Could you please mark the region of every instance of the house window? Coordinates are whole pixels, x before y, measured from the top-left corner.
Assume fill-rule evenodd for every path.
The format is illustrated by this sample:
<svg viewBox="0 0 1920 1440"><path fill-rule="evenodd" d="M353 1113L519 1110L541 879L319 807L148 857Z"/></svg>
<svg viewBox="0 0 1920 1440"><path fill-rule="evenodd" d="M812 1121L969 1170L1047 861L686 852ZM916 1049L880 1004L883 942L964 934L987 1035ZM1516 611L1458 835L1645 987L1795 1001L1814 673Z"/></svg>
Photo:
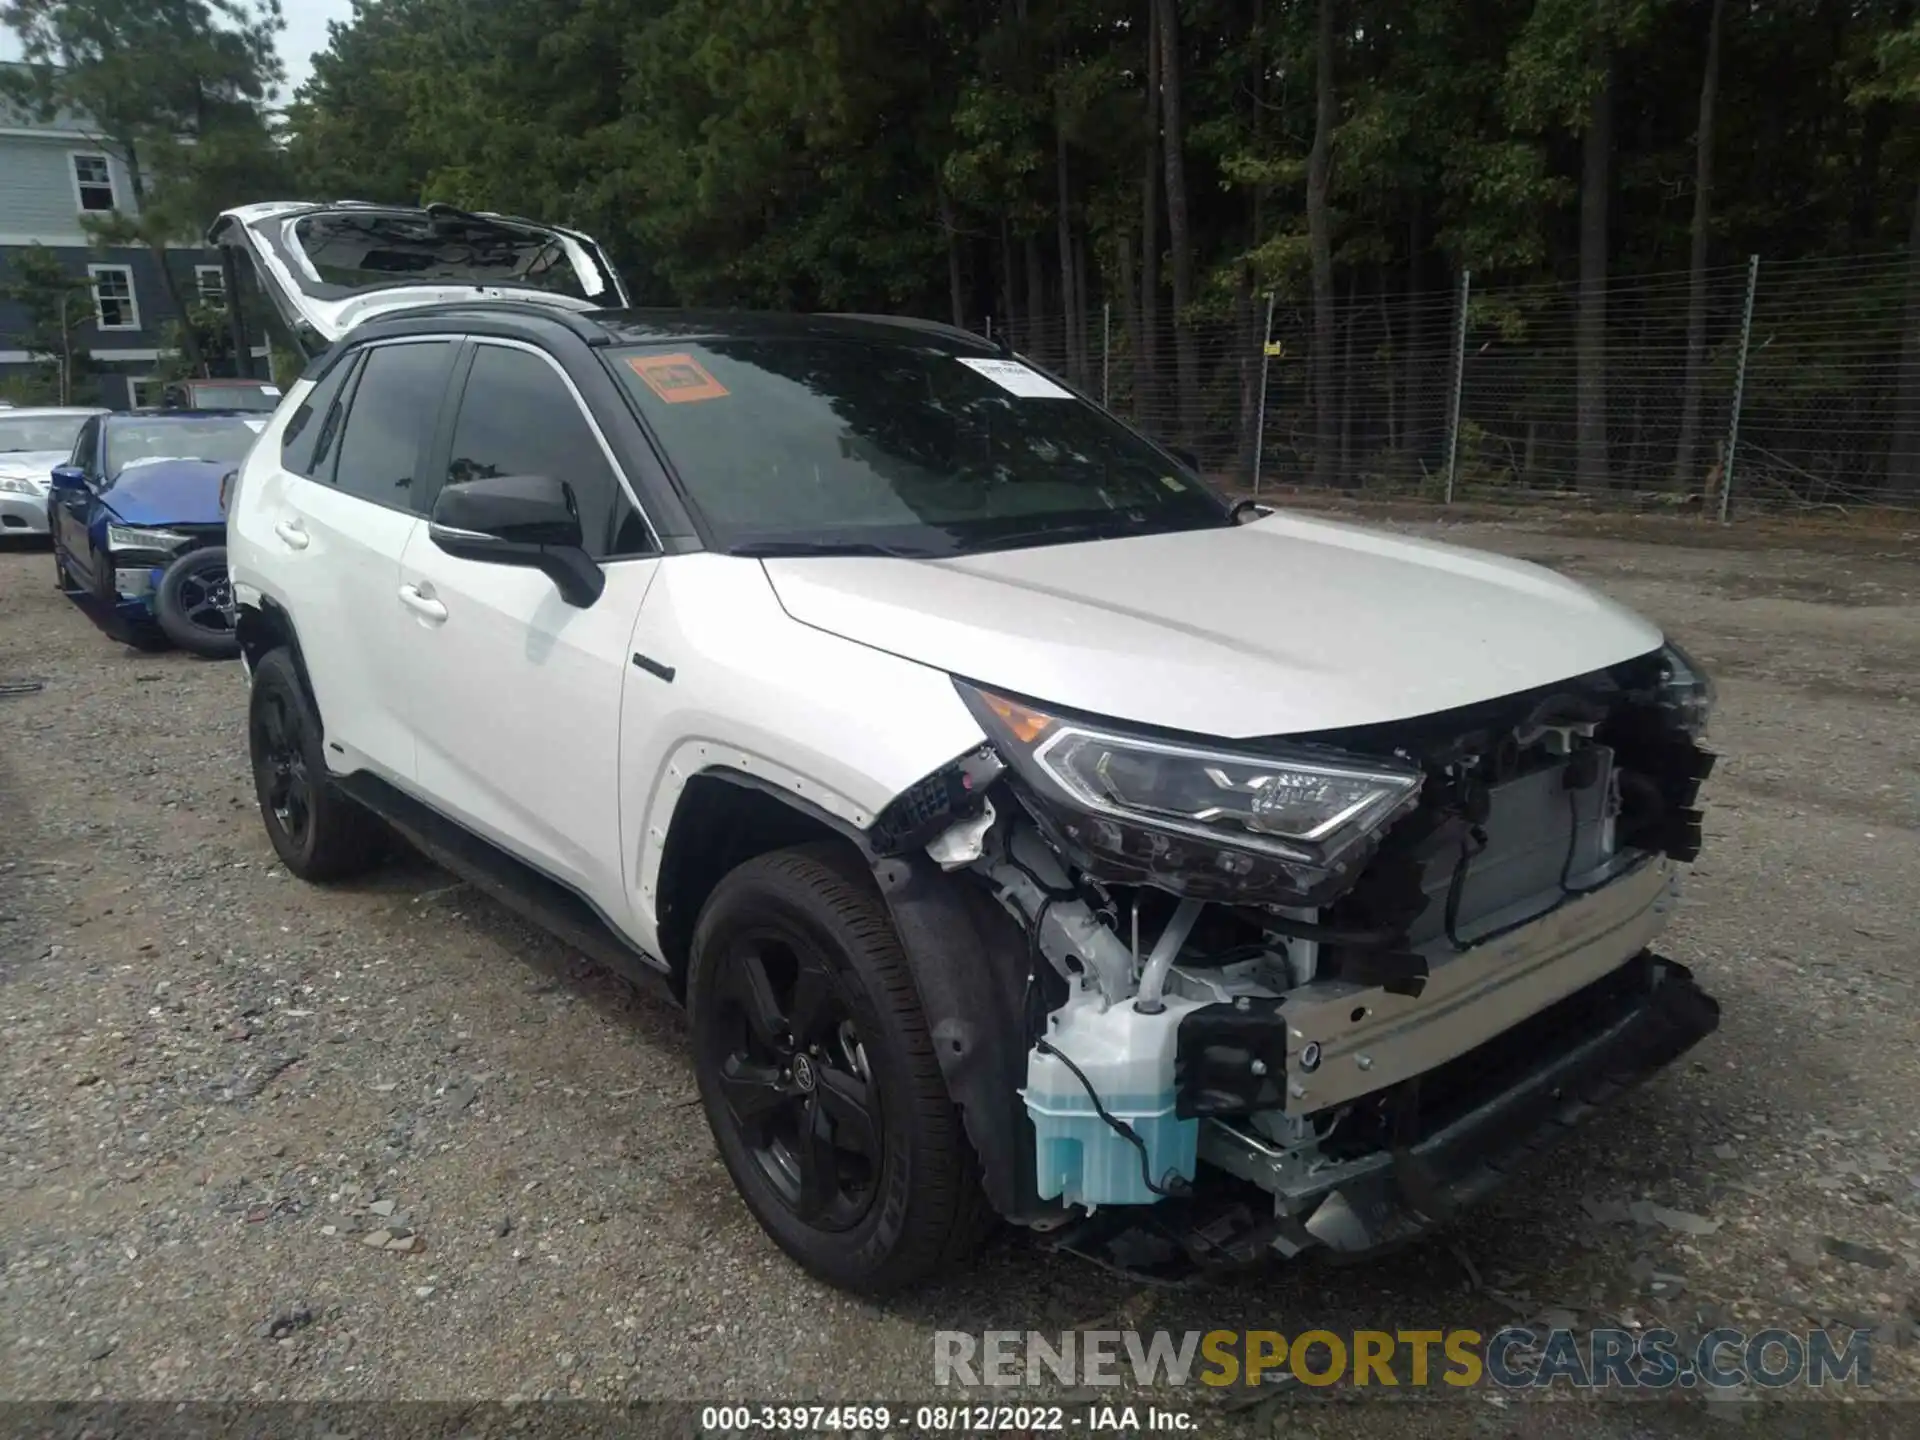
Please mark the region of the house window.
<svg viewBox="0 0 1920 1440"><path fill-rule="evenodd" d="M215 265L197 265L195 270L198 300L201 305L212 308L224 308L225 301L224 278L222 267Z"/></svg>
<svg viewBox="0 0 1920 1440"><path fill-rule="evenodd" d="M75 154L71 157L79 206L82 213L97 213L112 212L116 208L111 169L106 156L97 154Z"/></svg>
<svg viewBox="0 0 1920 1440"><path fill-rule="evenodd" d="M141 328L131 269L122 265L90 265L88 269L92 280L97 325L100 330L136 330Z"/></svg>

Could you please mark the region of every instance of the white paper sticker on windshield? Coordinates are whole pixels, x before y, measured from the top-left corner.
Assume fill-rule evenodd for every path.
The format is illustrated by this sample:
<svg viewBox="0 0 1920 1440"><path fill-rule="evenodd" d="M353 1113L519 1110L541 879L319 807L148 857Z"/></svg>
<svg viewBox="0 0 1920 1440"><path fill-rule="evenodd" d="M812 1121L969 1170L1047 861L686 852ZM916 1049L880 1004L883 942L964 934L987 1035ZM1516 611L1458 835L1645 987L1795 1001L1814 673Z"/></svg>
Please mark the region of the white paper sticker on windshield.
<svg viewBox="0 0 1920 1440"><path fill-rule="evenodd" d="M963 364L984 376L1011 394L1024 398L1073 398L1070 392L1019 361L971 357L956 357Z"/></svg>
<svg viewBox="0 0 1920 1440"><path fill-rule="evenodd" d="M261 385L261 392L265 395L278 397L283 393L279 387L271 385Z"/></svg>
<svg viewBox="0 0 1920 1440"><path fill-rule="evenodd" d="M264 420L258 420L248 419L243 422L256 433L260 433L264 431L268 422Z"/></svg>

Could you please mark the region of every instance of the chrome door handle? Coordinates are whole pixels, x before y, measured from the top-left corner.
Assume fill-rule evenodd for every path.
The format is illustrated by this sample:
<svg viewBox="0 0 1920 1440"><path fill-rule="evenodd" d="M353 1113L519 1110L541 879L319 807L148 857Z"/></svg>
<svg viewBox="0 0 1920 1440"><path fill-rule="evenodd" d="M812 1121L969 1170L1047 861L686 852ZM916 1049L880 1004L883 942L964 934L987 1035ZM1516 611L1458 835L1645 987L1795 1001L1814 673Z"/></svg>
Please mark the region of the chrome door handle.
<svg viewBox="0 0 1920 1440"><path fill-rule="evenodd" d="M307 548L310 543L310 538L305 531L303 525L297 520L282 520L274 523L274 533L291 548L298 550Z"/></svg>
<svg viewBox="0 0 1920 1440"><path fill-rule="evenodd" d="M399 587L398 594L402 603L421 616L437 623L446 620L448 613L446 606L436 599L422 593L418 587L410 584L404 584Z"/></svg>

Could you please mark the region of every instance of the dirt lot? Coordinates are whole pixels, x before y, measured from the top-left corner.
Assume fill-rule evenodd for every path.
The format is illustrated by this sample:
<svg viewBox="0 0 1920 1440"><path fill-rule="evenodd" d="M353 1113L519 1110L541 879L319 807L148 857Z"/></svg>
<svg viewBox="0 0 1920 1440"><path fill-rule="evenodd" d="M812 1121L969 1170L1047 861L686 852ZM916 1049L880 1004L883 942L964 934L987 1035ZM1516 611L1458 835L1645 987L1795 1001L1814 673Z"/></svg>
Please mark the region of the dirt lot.
<svg viewBox="0 0 1920 1440"><path fill-rule="evenodd" d="M856 1302L811 1283L772 1248L733 1195L694 1099L678 1014L619 985L423 862L396 864L368 884L313 890L277 870L252 805L239 667L128 649L54 591L45 552L0 551L0 679L44 682L0 710L0 1398L933 1398L934 1329L1483 1328L1556 1311L1562 1324L1874 1326L1873 1394L1920 1398L1920 1095L1913 922L1920 913L1920 568L1910 536L1764 551L1663 530L1644 540L1532 521L1416 528L1546 561L1644 610L1682 636L1722 681L1706 849L1667 951L1699 971L1725 1008L1719 1034L1441 1242L1358 1270L1283 1270L1206 1292L1156 1290L1002 1239L964 1276L885 1307ZM1387 1412L1294 1393L1230 1415L1217 1394L1175 1396L1223 1432L1354 1434L1380 1423L1428 1434L1642 1434L1681 1417L1618 1401L1541 1404L1482 1394ZM1643 1198L1705 1220L1678 1230L1620 1214ZM380 1229L417 1236L411 1253L363 1243ZM1844 1412L1791 1407L1824 1434Z"/></svg>

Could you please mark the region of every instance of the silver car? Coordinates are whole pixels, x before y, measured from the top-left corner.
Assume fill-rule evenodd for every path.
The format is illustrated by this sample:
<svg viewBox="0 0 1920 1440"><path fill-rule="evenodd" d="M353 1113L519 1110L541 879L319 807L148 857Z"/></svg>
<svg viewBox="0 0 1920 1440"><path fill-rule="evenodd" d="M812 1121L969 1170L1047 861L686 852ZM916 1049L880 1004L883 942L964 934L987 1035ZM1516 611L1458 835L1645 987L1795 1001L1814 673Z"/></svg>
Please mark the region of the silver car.
<svg viewBox="0 0 1920 1440"><path fill-rule="evenodd" d="M48 407L0 409L0 538L46 536L49 532L48 512L51 469L68 460L81 429L90 417L107 412L95 407Z"/></svg>

